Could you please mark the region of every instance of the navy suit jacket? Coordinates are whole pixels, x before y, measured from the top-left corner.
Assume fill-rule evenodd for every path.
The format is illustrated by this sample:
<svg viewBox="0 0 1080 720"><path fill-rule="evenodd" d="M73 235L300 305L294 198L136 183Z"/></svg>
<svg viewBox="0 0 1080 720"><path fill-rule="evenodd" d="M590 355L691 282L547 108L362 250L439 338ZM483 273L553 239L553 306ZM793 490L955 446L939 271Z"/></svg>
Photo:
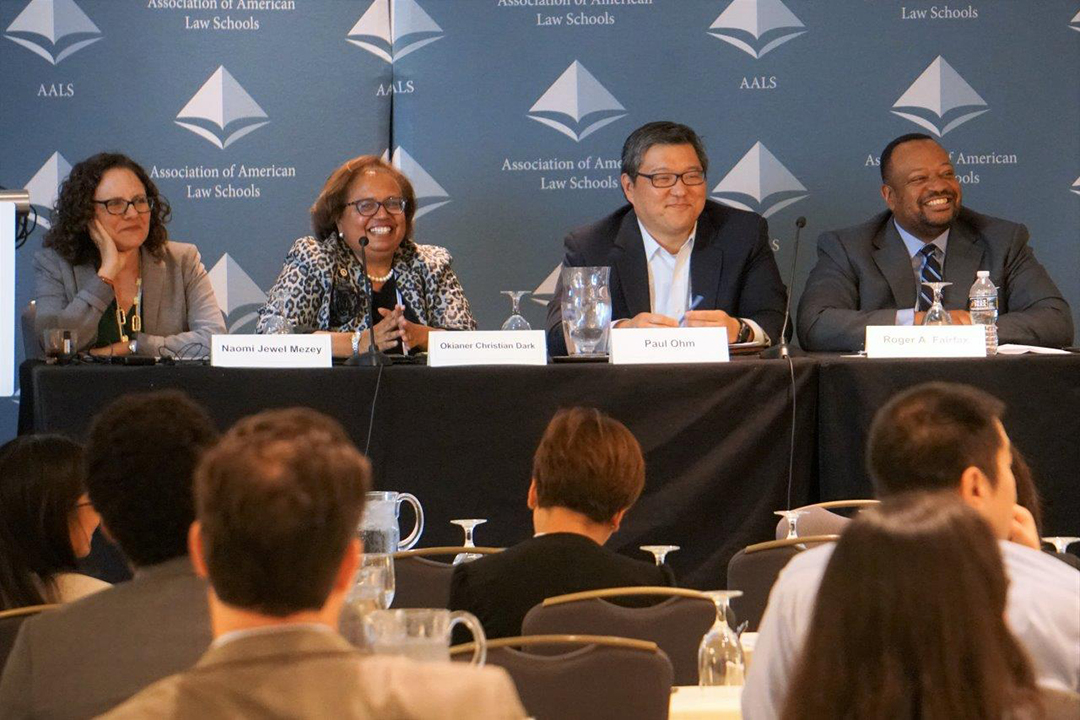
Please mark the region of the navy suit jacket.
<svg viewBox="0 0 1080 720"><path fill-rule="evenodd" d="M721 309L733 316L755 320L774 342L778 341L783 322L786 291L769 245L767 222L757 214L707 201L699 218L690 264L691 293L705 296L698 309ZM629 204L597 222L574 230L566 237L564 266L611 266L610 285L613 322L650 311L647 261L637 216ZM561 276L548 307L547 332L549 355L564 355L567 351L562 329L561 306Z"/></svg>
<svg viewBox="0 0 1080 720"><path fill-rule="evenodd" d="M891 212L885 211L859 226L823 233L818 240L818 260L807 281L798 309L798 334L802 348L813 351L856 351L863 347L867 325L894 325L896 309L915 307L916 289L910 256L896 228ZM1069 306L1028 245L1029 234L1025 226L963 209L951 226L944 265L944 280L952 283L943 293L943 305L948 309L967 309L968 292L978 270L989 270L992 282L998 287L999 316L998 325L999 342L1061 347L1072 343L1073 327Z"/></svg>

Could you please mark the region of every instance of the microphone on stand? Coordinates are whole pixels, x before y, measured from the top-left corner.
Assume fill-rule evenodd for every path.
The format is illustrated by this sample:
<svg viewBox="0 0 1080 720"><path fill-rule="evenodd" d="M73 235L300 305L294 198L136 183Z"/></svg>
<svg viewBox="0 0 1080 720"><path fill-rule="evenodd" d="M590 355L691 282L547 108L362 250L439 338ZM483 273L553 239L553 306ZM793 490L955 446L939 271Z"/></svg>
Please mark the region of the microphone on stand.
<svg viewBox="0 0 1080 720"><path fill-rule="evenodd" d="M786 333L790 319L790 310L796 271L797 259L801 230L806 226L806 219L803 215L795 220L796 230L793 246L793 254L791 262L791 269L789 275L789 282L787 286L784 321L778 344L765 350L759 355L763 358L790 358L790 352Z"/></svg>
<svg viewBox="0 0 1080 720"><path fill-rule="evenodd" d="M344 364L348 366L379 366L393 364L390 357L377 348L374 337L374 327L376 323L376 310L372 285L368 273L368 266L366 258L366 248L369 242L366 234L360 236L359 241L361 248L361 261L365 287L369 299L370 321L370 329L369 348L362 354L353 354Z"/></svg>

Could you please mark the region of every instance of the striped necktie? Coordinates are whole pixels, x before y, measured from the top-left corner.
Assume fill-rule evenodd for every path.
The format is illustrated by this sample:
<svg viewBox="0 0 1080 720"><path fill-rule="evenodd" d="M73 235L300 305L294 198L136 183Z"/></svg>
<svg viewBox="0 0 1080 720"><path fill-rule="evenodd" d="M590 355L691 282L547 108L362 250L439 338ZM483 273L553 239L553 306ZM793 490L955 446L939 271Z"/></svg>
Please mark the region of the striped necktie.
<svg viewBox="0 0 1080 720"><path fill-rule="evenodd" d="M933 291L928 287L920 283L925 282L942 282L943 274L937 255L937 246L931 243L926 245L918 252L922 257L922 265L920 273L919 301L918 311L927 311L931 307L933 299Z"/></svg>

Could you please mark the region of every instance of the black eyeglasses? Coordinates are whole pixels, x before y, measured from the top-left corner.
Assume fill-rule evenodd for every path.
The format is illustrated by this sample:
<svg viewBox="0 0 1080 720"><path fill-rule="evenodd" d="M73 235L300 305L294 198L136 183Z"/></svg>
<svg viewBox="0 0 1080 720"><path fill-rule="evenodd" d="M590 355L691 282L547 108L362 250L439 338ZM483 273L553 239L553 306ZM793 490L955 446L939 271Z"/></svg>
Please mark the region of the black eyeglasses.
<svg viewBox="0 0 1080 720"><path fill-rule="evenodd" d="M683 184L687 186L695 186L703 184L706 178L704 172L700 170L692 170L682 173L655 173L651 174L641 173L637 173L637 176L648 178L654 188L666 188L673 187L679 179L682 179Z"/></svg>
<svg viewBox="0 0 1080 720"><path fill-rule="evenodd" d="M407 203L406 199L399 197L390 197L380 202L372 198L367 198L345 203L346 205L354 207L359 214L365 216L372 216L376 214L380 206L386 209L387 213L398 215L402 214L405 210Z"/></svg>
<svg viewBox="0 0 1080 720"><path fill-rule="evenodd" d="M111 198L103 201L93 200L92 203L104 205L108 214L120 216L125 215L129 206L134 206L137 213L142 214L150 212L154 202L145 196L138 196L129 201L122 198Z"/></svg>

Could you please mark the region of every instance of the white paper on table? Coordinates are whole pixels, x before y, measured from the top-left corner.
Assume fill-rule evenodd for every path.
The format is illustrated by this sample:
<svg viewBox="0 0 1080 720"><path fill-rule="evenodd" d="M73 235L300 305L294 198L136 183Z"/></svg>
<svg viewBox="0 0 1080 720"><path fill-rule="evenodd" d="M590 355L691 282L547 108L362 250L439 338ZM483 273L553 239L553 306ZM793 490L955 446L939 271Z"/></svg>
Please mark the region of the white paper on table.
<svg viewBox="0 0 1080 720"><path fill-rule="evenodd" d="M1036 354L1071 354L1066 351L1061 349L1019 344L1005 344L999 346L997 350L997 354L1010 355L1018 355L1027 353Z"/></svg>

